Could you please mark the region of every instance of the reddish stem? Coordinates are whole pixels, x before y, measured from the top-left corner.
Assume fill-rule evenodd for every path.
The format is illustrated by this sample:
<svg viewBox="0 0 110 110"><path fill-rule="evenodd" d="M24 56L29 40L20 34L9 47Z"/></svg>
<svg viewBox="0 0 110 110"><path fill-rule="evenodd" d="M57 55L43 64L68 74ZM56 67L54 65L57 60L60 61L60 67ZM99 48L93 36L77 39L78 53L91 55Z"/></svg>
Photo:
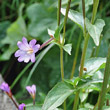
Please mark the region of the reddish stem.
<svg viewBox="0 0 110 110"><path fill-rule="evenodd" d="M40 48L41 49L46 46L46 45L54 39L54 37L51 38L46 42L41 45Z"/></svg>
<svg viewBox="0 0 110 110"><path fill-rule="evenodd" d="M10 97L13 102L15 105L18 110L18 105L17 104L13 98L14 97Z"/></svg>

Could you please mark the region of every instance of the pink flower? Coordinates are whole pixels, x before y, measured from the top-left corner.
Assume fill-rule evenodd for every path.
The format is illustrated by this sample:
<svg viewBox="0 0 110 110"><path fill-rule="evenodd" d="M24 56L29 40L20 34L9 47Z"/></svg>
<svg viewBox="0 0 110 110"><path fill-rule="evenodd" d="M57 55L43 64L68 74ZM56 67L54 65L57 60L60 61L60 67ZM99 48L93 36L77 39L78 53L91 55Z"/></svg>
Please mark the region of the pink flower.
<svg viewBox="0 0 110 110"><path fill-rule="evenodd" d="M29 93L32 97L34 99L35 99L36 91L36 86L34 85L30 86L27 86L26 88Z"/></svg>
<svg viewBox="0 0 110 110"><path fill-rule="evenodd" d="M5 91L8 95L10 98L12 95L9 85L7 83L3 82L0 87L1 90Z"/></svg>
<svg viewBox="0 0 110 110"><path fill-rule="evenodd" d="M40 45L35 43L38 42L34 39L29 42L29 45L26 38L24 36L22 39L22 42L20 41L19 40L17 44L19 48L20 49L15 52L15 57L18 57L18 61L21 62L23 61L27 63L27 61L28 63L30 59L32 61L30 62L35 62L35 53L40 49Z"/></svg>
<svg viewBox="0 0 110 110"><path fill-rule="evenodd" d="M26 105L23 103L19 105L18 110L24 110L24 109Z"/></svg>

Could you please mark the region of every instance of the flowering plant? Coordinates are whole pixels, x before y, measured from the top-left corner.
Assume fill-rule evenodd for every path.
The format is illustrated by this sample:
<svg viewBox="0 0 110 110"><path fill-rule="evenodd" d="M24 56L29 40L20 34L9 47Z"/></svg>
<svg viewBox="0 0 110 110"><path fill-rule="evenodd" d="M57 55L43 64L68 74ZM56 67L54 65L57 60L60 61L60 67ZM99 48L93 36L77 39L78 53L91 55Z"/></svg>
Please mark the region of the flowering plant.
<svg viewBox="0 0 110 110"><path fill-rule="evenodd" d="M7 35L4 39L0 44L0 53L3 55L0 55L0 60L4 61L9 59L9 62L5 62L5 66L2 71L4 77L9 84L4 82L0 85L0 89L6 93L10 98L15 105L18 110L69 110L103 110L110 109L109 105L110 89L109 77L110 77L110 38L110 31L108 26L110 25L108 21L110 16L108 8L110 5L107 1L91 0L39 0L35 2L31 1L32 5L28 4L28 1L24 1L26 4L25 12L24 10L23 12L24 4L21 4L19 11L18 19L8 27L6 31ZM13 1L12 5L6 5L14 10L12 7L13 4L19 5L18 1L14 0ZM13 92L18 102L17 104L13 97ZM5 23L1 24L0 22L0 28L2 24L4 28ZM0 29L0 34L5 31ZM105 21L102 19L96 19L101 17L105 19ZM6 48L2 48L2 44L4 44ZM4 10L0 15L4 15ZM11 17L6 16L6 20ZM21 88L26 88L22 92ZM1 9L5 4L5 0L4 3ZM106 29L104 27L106 23ZM2 64L0 70L3 67ZM10 76L12 81L10 82ZM36 89L38 93L36 95ZM5 50L8 48L8 51ZM8 73L5 75L4 73ZM12 85L9 87L10 84Z"/></svg>

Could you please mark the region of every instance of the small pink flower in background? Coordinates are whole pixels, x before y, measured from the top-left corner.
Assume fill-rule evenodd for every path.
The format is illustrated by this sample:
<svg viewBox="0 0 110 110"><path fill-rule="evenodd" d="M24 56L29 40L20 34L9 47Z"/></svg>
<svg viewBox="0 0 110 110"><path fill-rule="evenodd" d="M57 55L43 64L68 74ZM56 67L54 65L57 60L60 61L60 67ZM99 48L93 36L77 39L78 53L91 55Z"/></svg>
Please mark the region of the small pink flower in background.
<svg viewBox="0 0 110 110"><path fill-rule="evenodd" d="M23 103L19 105L18 110L25 110L25 106L27 106Z"/></svg>
<svg viewBox="0 0 110 110"><path fill-rule="evenodd" d="M29 93L32 97L34 99L35 99L36 91L36 86L34 85L30 86L27 86L26 88Z"/></svg>
<svg viewBox="0 0 110 110"><path fill-rule="evenodd" d="M28 63L30 59L32 61L30 62L35 62L35 54L40 48L40 44L36 44L37 41L34 39L29 42L29 45L27 40L24 36L22 39L22 42L20 41L19 40L17 44L19 48L20 49L15 52L15 57L18 57L18 61L21 62L23 61L27 63L27 61Z"/></svg>
<svg viewBox="0 0 110 110"><path fill-rule="evenodd" d="M12 95L9 85L7 83L3 82L0 87L1 90L5 91L8 95L10 97L12 97Z"/></svg>

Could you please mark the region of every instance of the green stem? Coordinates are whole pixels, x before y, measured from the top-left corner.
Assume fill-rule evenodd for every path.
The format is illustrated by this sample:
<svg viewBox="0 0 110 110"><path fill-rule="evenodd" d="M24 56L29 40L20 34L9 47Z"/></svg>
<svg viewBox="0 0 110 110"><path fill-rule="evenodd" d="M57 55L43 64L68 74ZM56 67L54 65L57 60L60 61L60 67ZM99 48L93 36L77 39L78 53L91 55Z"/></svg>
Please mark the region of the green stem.
<svg viewBox="0 0 110 110"><path fill-rule="evenodd" d="M60 63L61 67L60 65L61 69L61 76L63 82L64 76L64 71L63 58L63 50L61 46L60 51ZM58 8L57 17L57 21L58 27L60 25L60 21L61 7L61 0L58 0ZM63 104L64 108L63 106L64 110L66 110L66 102L65 100ZM60 40L60 35L59 37L59 42Z"/></svg>
<svg viewBox="0 0 110 110"><path fill-rule="evenodd" d="M84 46L81 59L81 63L80 66L81 64L80 69L79 77L82 77L83 73L84 63L86 52L88 44L89 38L89 34L87 34L87 36L85 38ZM73 110L77 110L77 108L79 100L79 94L80 90L78 90L75 96L74 107L73 105Z"/></svg>
<svg viewBox="0 0 110 110"><path fill-rule="evenodd" d="M64 20L64 24L63 33L63 38L62 45L64 45L65 34L66 28L66 24L68 16L68 14L70 6L71 0L68 0L67 9L66 7L66 12Z"/></svg>
<svg viewBox="0 0 110 110"><path fill-rule="evenodd" d="M81 42L82 32L81 32L79 37L76 49L75 56L73 63L72 71L71 74L70 79L72 79L73 78L76 65L78 55L80 43Z"/></svg>
<svg viewBox="0 0 110 110"><path fill-rule="evenodd" d="M83 73L84 64L86 53L87 48L88 44L89 38L90 37L88 33L87 35L84 42L84 46L82 54L80 67L79 77L82 77Z"/></svg>
<svg viewBox="0 0 110 110"><path fill-rule="evenodd" d="M86 29L85 18L86 14L85 16L85 0L82 0L82 4L83 14L84 26L84 38L86 35Z"/></svg>
<svg viewBox="0 0 110 110"><path fill-rule="evenodd" d="M93 3L93 13L91 21L92 25L94 22L97 11L98 6L99 4L99 0L94 0Z"/></svg>
<svg viewBox="0 0 110 110"><path fill-rule="evenodd" d="M25 82L24 86L25 88L28 84L35 70L42 59L45 55L54 45L55 44L50 44L47 48L46 46L46 50L45 48L42 53L39 55L38 60L37 60L29 73L29 74ZM24 87L24 89L23 92L25 89Z"/></svg>
<svg viewBox="0 0 110 110"><path fill-rule="evenodd" d="M60 62L61 72L61 76L63 82L64 76L64 71L63 58L63 50L61 46L60 51ZM58 27L60 25L60 21L61 7L61 0L58 0L58 6L57 17L57 21ZM64 106L64 110L66 110L66 101L64 101L63 106ZM59 37L59 42L60 40L60 35Z"/></svg>
<svg viewBox="0 0 110 110"><path fill-rule="evenodd" d="M57 24L59 27L60 23L60 19L61 7L61 0L58 0L58 4L57 17Z"/></svg>
<svg viewBox="0 0 110 110"><path fill-rule="evenodd" d="M64 76L64 71L63 58L63 48L61 46L60 51L60 60L61 72L61 76L63 82Z"/></svg>
<svg viewBox="0 0 110 110"><path fill-rule="evenodd" d="M63 58L63 50L61 46L60 51L60 61L61 73L61 77L63 81L64 78L64 71ZM58 27L60 24L60 17L61 11L60 13L61 9L61 0L58 0L58 6L57 17L57 21ZM59 37L59 42L60 40L60 35Z"/></svg>
<svg viewBox="0 0 110 110"><path fill-rule="evenodd" d="M63 41L61 42L63 47L64 43L65 35L66 28L66 24L68 16L69 7L70 7L71 0L68 0L68 2L66 10L66 14L64 19L64 23L63 34ZM63 57L63 48L61 46L60 51L60 59L61 71L61 75L63 81L64 78L64 70ZM57 6L59 6L58 9L59 11L61 7L61 6L60 2L61 4L61 1L58 2L59 5ZM66 100L64 103L64 110L66 110ZM58 25L60 20L60 19L59 20L58 18ZM59 16L59 17L60 18L60 15ZM60 11L59 13L60 14Z"/></svg>
<svg viewBox="0 0 110 110"><path fill-rule="evenodd" d="M102 39L102 36L100 36L100 39L99 44L96 49L96 53L95 57L97 57L99 52L100 47Z"/></svg>
<svg viewBox="0 0 110 110"><path fill-rule="evenodd" d="M95 49L97 48L93 47L90 58L93 57L94 57Z"/></svg>
<svg viewBox="0 0 110 110"><path fill-rule="evenodd" d="M97 107L100 99L100 93L98 99L98 100L93 109L94 110L96 110Z"/></svg>
<svg viewBox="0 0 110 110"><path fill-rule="evenodd" d="M27 64L25 68L21 71L17 77L13 82L10 88L13 89L13 88L17 83L26 71L32 64L32 62L28 63L30 64ZM38 57L37 56L37 58L38 58Z"/></svg>
<svg viewBox="0 0 110 110"><path fill-rule="evenodd" d="M102 89L99 102L98 109L98 110L102 110L103 104L104 104L105 96L107 90L107 86L110 75L110 44L109 46L108 53L107 60L105 68L104 76Z"/></svg>
<svg viewBox="0 0 110 110"><path fill-rule="evenodd" d="M89 34L83 34L85 35L84 39L85 37L84 46L81 59L80 68L79 77L82 77L83 73L84 64L86 53L87 48L89 39L89 36L90 38ZM93 9L93 13L91 22L92 22L93 25L95 18L98 6L99 0L94 0ZM74 102L74 105L73 110L77 110L79 98L79 94L80 90L78 91L77 92L75 98L76 96L76 98ZM83 18L84 18L84 14L83 13ZM84 4L81 6L86 5ZM82 0L82 3L85 3L83 2ZM84 8L83 6L82 8ZM84 9L82 10L84 11ZM86 12L82 12L84 13ZM85 33L85 30L84 31Z"/></svg>
<svg viewBox="0 0 110 110"><path fill-rule="evenodd" d="M79 90L78 90L75 96L74 107L73 105L73 110L77 110L77 106L79 102Z"/></svg>

